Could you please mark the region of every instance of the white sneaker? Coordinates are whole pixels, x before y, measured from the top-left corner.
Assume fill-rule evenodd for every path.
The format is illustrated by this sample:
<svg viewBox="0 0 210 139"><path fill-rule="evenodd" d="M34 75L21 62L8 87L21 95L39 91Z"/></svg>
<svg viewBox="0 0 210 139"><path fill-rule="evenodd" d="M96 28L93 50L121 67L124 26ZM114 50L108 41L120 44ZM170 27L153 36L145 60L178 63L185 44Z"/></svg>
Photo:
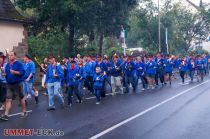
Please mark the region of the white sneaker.
<svg viewBox="0 0 210 139"><path fill-rule="evenodd" d="M116 95L116 92L115 92L110 95L114 96Z"/></svg>
<svg viewBox="0 0 210 139"><path fill-rule="evenodd" d="M34 94L36 96L38 96L39 92L38 94L38 91L35 91Z"/></svg>
<svg viewBox="0 0 210 139"><path fill-rule="evenodd" d="M96 102L96 105L99 105L100 103L101 102Z"/></svg>
<svg viewBox="0 0 210 139"><path fill-rule="evenodd" d="M146 90L144 89L143 87L142 91Z"/></svg>
<svg viewBox="0 0 210 139"><path fill-rule="evenodd" d="M29 99L31 98L31 95L29 93L26 98Z"/></svg>
<svg viewBox="0 0 210 139"><path fill-rule="evenodd" d="M5 106L3 104L0 108L0 111L4 111L5 110Z"/></svg>

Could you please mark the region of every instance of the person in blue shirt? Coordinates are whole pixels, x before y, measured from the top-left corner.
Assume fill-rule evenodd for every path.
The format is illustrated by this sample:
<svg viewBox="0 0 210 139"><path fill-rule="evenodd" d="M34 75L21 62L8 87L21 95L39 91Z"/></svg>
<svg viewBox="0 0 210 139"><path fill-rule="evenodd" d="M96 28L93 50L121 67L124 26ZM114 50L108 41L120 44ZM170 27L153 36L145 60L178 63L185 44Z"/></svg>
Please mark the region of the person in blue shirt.
<svg viewBox="0 0 210 139"><path fill-rule="evenodd" d="M127 56L126 59L124 66L124 70L125 86L125 93L129 93L129 84L131 83L133 88L133 92L137 91L136 90L136 74L135 72L136 66L133 60L132 61L130 56Z"/></svg>
<svg viewBox="0 0 210 139"><path fill-rule="evenodd" d="M1 111L5 110L5 104L6 98L7 86L6 88L7 84L5 76L6 75L5 72L6 63L5 61L6 57L5 57L3 52L0 52L0 106L1 104L0 109Z"/></svg>
<svg viewBox="0 0 210 139"><path fill-rule="evenodd" d="M155 80L157 87L159 85L158 81L158 77L159 78L162 85L164 84L164 65L163 67L164 61L164 57L163 59L160 53L158 53L157 55L157 59L156 57L155 61L157 64L156 72L155 76Z"/></svg>
<svg viewBox="0 0 210 139"><path fill-rule="evenodd" d="M148 58L146 64L146 72L148 83L152 90L153 88L154 90L155 82L155 77L156 73L157 65L156 61L154 60L152 55L148 56Z"/></svg>
<svg viewBox="0 0 210 139"><path fill-rule="evenodd" d="M178 56L175 56L173 69L174 71L174 79L177 79L178 78L179 70L179 66L181 62L181 61Z"/></svg>
<svg viewBox="0 0 210 139"><path fill-rule="evenodd" d="M91 93L93 93L93 77L95 72L95 68L96 64L95 61L93 61L91 56L88 56L85 60L86 64L85 62L84 67L85 74L84 72L85 76L85 85L90 92Z"/></svg>
<svg viewBox="0 0 210 139"><path fill-rule="evenodd" d="M210 70L210 55L208 54L206 55L207 61L207 74L209 74Z"/></svg>
<svg viewBox="0 0 210 139"><path fill-rule="evenodd" d="M68 94L68 105L71 106L72 106L72 97L74 93L77 97L78 101L78 103L81 103L82 102L81 97L81 95L79 91L78 90L78 84L81 77L80 77L81 75L79 74L79 70L75 63L76 63L75 61L71 61L71 62L67 67L67 78Z"/></svg>
<svg viewBox="0 0 210 139"><path fill-rule="evenodd" d="M23 82L23 92L26 97L27 95L27 98L30 98L31 96L35 96L35 100L37 105L38 103L38 94L35 95L34 91L33 90L33 85L35 77L35 66L34 62L33 62L28 54L27 54L22 58L24 59L24 63L23 63L25 71L25 75L23 77L24 81Z"/></svg>
<svg viewBox="0 0 210 139"><path fill-rule="evenodd" d="M110 88L111 86L111 71L112 65L110 61L109 60L105 54L104 60L103 58L103 61L105 64L107 68L106 75L105 82L109 84Z"/></svg>
<svg viewBox="0 0 210 139"><path fill-rule="evenodd" d="M138 85L138 81L140 78L143 86L143 89L141 90L145 90L146 88L147 82L146 75L145 71L146 73L146 66L144 62L143 62L141 57L137 57L136 68L136 73L137 77L136 82L136 88Z"/></svg>
<svg viewBox="0 0 210 139"><path fill-rule="evenodd" d="M200 76L200 79L198 79L199 82L199 80L203 81L205 72L205 60L201 58L201 55L197 55L196 67L198 76Z"/></svg>
<svg viewBox="0 0 210 139"><path fill-rule="evenodd" d="M185 77L186 73L188 70L188 61L187 63L186 58L183 57L181 60L181 62L179 66L180 77L181 77L183 85L185 82Z"/></svg>
<svg viewBox="0 0 210 139"><path fill-rule="evenodd" d="M123 62L119 59L117 55L114 55L112 58L110 73L111 74L111 78L112 94L113 96L116 95L117 91L116 91L117 89L120 90L121 94L123 93L122 78L122 74Z"/></svg>
<svg viewBox="0 0 210 139"><path fill-rule="evenodd" d="M204 75L206 75L208 71L207 70L208 58L207 60L206 54L203 54L203 56L201 58L204 63Z"/></svg>
<svg viewBox="0 0 210 139"><path fill-rule="evenodd" d="M80 60L78 62L78 73L76 73L76 91L77 89L79 96L80 94L81 100L82 103L83 93L83 88L85 77L85 73L84 69L83 62L84 61Z"/></svg>
<svg viewBox="0 0 210 139"><path fill-rule="evenodd" d="M23 79L22 77L24 76L25 72L24 68L22 63L17 60L16 59L16 53L12 51L9 54L9 63L6 64L5 71L6 76L5 76L7 84L7 89L6 100L5 107L6 105L5 111L3 115L1 115L0 119L6 121L8 121L9 117L10 116L8 116L11 109L12 103L12 99L16 98L15 97L15 96L19 96L21 104L21 108L22 112L21 114L21 118L25 118L27 115L26 108L25 99L24 95L22 91L22 83Z"/></svg>
<svg viewBox="0 0 210 139"><path fill-rule="evenodd" d="M101 97L106 97L105 85L105 77L106 79L107 81L107 74L108 68L106 64L104 62L101 56L99 54L97 57L96 63L96 67L100 67L101 71L102 74L106 74L106 76L104 77L103 84L101 92Z"/></svg>
<svg viewBox="0 0 210 139"><path fill-rule="evenodd" d="M172 77L173 66L174 62L172 58L171 59L171 55L167 55L166 59L164 59L164 66L163 64L164 68L164 82L166 85L168 80L169 82L170 86L171 85ZM168 76L168 79L167 78Z"/></svg>
<svg viewBox="0 0 210 139"><path fill-rule="evenodd" d="M55 57L52 55L50 55L49 58L49 63L50 63L47 68L46 73L46 77L45 84L48 90L48 101L49 101L48 103L49 107L47 109L48 111L55 110L54 97L55 96L57 96L59 98L61 106L62 106L63 109L64 107L64 99L60 93L61 87L61 81L64 75L61 65L57 64L55 60Z"/></svg>
<svg viewBox="0 0 210 139"><path fill-rule="evenodd" d="M104 76L106 74L102 73L101 74L101 70L100 67L96 67L96 71L93 78L94 86L94 93L96 97L97 101L96 104L100 104L101 96L101 91L103 86Z"/></svg>
<svg viewBox="0 0 210 139"><path fill-rule="evenodd" d="M189 74L191 81L192 83L193 81L196 67L196 63L194 58L193 59L192 57L188 63Z"/></svg>

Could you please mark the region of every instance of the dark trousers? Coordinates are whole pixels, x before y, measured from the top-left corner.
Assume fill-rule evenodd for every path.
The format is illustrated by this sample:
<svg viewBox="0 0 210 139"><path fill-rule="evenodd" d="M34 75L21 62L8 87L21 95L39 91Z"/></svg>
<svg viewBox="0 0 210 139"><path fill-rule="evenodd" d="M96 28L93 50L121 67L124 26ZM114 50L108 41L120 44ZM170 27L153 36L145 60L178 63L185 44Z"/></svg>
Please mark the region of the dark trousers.
<svg viewBox="0 0 210 139"><path fill-rule="evenodd" d="M101 89L101 97L106 97L106 92L105 89L106 91L105 86L106 81L104 79L103 84L103 85Z"/></svg>
<svg viewBox="0 0 210 139"><path fill-rule="evenodd" d="M163 83L164 81L164 76L162 68L161 70L157 70L156 74L155 75L155 81L156 85L160 84L158 83L158 79L160 79L160 82Z"/></svg>
<svg viewBox="0 0 210 139"><path fill-rule="evenodd" d="M93 80L93 76L87 76L84 84L85 84L85 85L88 89L89 91L93 93L93 84L94 84Z"/></svg>
<svg viewBox="0 0 210 139"><path fill-rule="evenodd" d="M134 76L129 76L125 75L125 83L126 93L129 93L129 85L131 82L134 92L136 89L136 77Z"/></svg>
<svg viewBox="0 0 210 139"><path fill-rule="evenodd" d="M0 81L0 103L4 103L6 100L6 96L7 88L6 83L1 83Z"/></svg>
<svg viewBox="0 0 210 139"><path fill-rule="evenodd" d="M145 89L147 84L148 84L147 80L145 76L137 76L136 83L136 88L138 85L138 80L141 79L143 88Z"/></svg>
<svg viewBox="0 0 210 139"><path fill-rule="evenodd" d="M183 71L180 71L180 75L182 80L182 83L184 83L185 73L187 72Z"/></svg>
<svg viewBox="0 0 210 139"><path fill-rule="evenodd" d="M79 101L81 101L81 97L79 92L78 87L77 85L71 85L73 86L69 86L68 89L68 104L72 104L72 97L74 93L77 97Z"/></svg>

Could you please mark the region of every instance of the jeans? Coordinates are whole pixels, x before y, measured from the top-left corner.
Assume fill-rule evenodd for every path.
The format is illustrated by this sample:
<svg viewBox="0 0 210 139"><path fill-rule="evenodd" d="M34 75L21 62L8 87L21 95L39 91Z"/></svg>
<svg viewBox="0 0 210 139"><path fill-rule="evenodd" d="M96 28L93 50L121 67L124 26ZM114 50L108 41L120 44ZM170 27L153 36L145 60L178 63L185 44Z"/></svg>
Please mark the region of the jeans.
<svg viewBox="0 0 210 139"><path fill-rule="evenodd" d="M189 73L189 75L191 79L192 82L193 80L193 79L195 72L194 70L190 70Z"/></svg>
<svg viewBox="0 0 210 139"><path fill-rule="evenodd" d="M81 82L76 86L79 94L82 99L83 96L83 88L84 82Z"/></svg>
<svg viewBox="0 0 210 139"><path fill-rule="evenodd" d="M26 95L30 94L32 97L34 94L33 87L33 83L30 83L26 81L24 81L23 84L23 94Z"/></svg>
<svg viewBox="0 0 210 139"><path fill-rule="evenodd" d="M55 82L53 83L47 83L48 94L49 106L49 107L54 108L55 108L54 101L54 96L57 96L59 99L62 105L64 102L64 100L60 93L61 85L61 83L59 82Z"/></svg>
<svg viewBox="0 0 210 139"><path fill-rule="evenodd" d="M94 88L94 95L96 96L97 102L99 102L101 98L101 88Z"/></svg>

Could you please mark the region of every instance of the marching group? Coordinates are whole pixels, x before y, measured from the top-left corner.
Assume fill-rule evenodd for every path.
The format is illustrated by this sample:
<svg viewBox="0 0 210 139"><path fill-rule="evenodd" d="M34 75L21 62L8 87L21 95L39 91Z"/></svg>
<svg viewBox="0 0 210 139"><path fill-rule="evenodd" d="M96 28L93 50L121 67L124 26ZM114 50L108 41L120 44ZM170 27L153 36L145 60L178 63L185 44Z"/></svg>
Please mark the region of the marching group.
<svg viewBox="0 0 210 139"><path fill-rule="evenodd" d="M8 121L13 99L17 96L19 97L22 111L21 118L27 117L26 106L28 98L34 97L37 105L39 102L38 90L33 85L36 77L35 72L36 70L35 65L39 65L42 78L42 87L47 90L44 94L48 96L48 106L47 110L50 111L55 110L54 97L58 97L62 108L64 108L64 94L68 93L67 101L69 106L72 106L73 102L73 95L75 95L77 99L77 103L82 103L84 97L84 93L88 92L96 96L96 104L100 104L101 98L106 97L106 86L109 85L111 89L111 94L115 96L117 92L122 94L130 92L130 85L132 86L133 92L138 92L139 79L141 80L142 86L141 92L149 89L153 89L158 86L163 86L167 84L171 85L173 79L178 78L178 73L180 76L183 84L185 84L185 79L188 75L193 83L195 77L197 77L197 81L203 81L205 75L209 74L210 64L210 56L205 54L201 55L194 55L179 57L180 56L166 55L164 56L159 53L157 55L123 56L116 55L116 53L109 59L107 55L87 56L82 57L78 54L76 57L64 58L62 62L56 61L56 58L52 54L48 58L44 58L41 64L35 63L30 56L26 54L23 58L23 63L17 60L15 52L10 52L6 58L3 52L0 52L0 100L1 106L0 110L5 112L0 117L1 120ZM85 88L87 91L83 92Z"/></svg>

